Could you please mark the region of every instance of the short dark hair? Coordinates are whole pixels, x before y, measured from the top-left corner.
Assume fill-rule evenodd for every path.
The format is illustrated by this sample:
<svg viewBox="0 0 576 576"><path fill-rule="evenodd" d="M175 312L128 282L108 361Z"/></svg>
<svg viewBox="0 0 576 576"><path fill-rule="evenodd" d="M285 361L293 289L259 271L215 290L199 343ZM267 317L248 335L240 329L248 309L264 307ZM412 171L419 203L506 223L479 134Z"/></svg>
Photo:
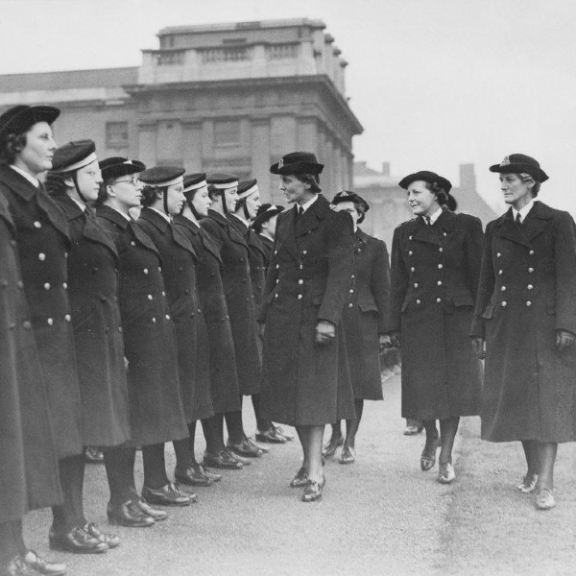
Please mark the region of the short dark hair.
<svg viewBox="0 0 576 576"><path fill-rule="evenodd" d="M431 193L432 192L436 197L439 205L442 206L448 203L448 197L449 193L436 182L432 183L425 181L425 185Z"/></svg>
<svg viewBox="0 0 576 576"><path fill-rule="evenodd" d="M305 173L296 173L291 175L295 177L295 178L302 182L306 184L310 184L310 191L314 193L320 193L322 190L319 184L319 176L313 174Z"/></svg>
<svg viewBox="0 0 576 576"><path fill-rule="evenodd" d="M212 184L208 184L207 189L208 187L208 193L211 200L215 200L216 197L223 195L224 190L219 188L218 188Z"/></svg>
<svg viewBox="0 0 576 576"><path fill-rule="evenodd" d="M527 173L519 173L518 176L522 182L528 182L530 181L535 182L530 191L533 198L537 197L540 190L541 183L536 181L533 176Z"/></svg>
<svg viewBox="0 0 576 576"><path fill-rule="evenodd" d="M70 171L68 172L48 172L45 182L46 189L48 193L52 196L61 196L66 194L68 187L66 183L67 179L74 179L74 171Z"/></svg>
<svg viewBox="0 0 576 576"><path fill-rule="evenodd" d="M17 156L25 147L27 143L26 133L21 133L17 134L11 133L0 140L0 165L10 165L14 163Z"/></svg>
<svg viewBox="0 0 576 576"><path fill-rule="evenodd" d="M168 189L168 186L159 187L145 186L142 191L141 204L143 207L147 207L153 204L158 198L157 193L166 193Z"/></svg>

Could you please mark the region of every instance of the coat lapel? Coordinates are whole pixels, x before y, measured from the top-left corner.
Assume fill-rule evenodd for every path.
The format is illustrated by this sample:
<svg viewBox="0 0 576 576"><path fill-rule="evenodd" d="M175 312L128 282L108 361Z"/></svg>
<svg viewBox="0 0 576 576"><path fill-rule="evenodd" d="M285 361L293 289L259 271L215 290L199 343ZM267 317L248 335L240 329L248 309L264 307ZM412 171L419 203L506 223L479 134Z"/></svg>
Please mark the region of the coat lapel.
<svg viewBox="0 0 576 576"><path fill-rule="evenodd" d="M442 245L438 237L431 227L427 225L421 217L418 217L410 222L408 230L412 240L424 242L438 245Z"/></svg>
<svg viewBox="0 0 576 576"><path fill-rule="evenodd" d="M543 231L548 226L548 222L551 218L553 214L552 210L546 205L538 201L536 201L521 226L523 232L530 242Z"/></svg>
<svg viewBox="0 0 576 576"><path fill-rule="evenodd" d="M298 237L308 233L318 226L320 220L323 220L330 209L328 201L321 195L319 195L315 202L306 210L302 216L296 220L295 236Z"/></svg>
<svg viewBox="0 0 576 576"><path fill-rule="evenodd" d="M149 208L143 208L140 214L140 218L144 219L154 226L163 234L170 234L174 242L181 247L189 252L193 256L196 261L198 260L197 256L190 242L161 215Z"/></svg>
<svg viewBox="0 0 576 576"><path fill-rule="evenodd" d="M296 217L296 205L295 207L282 213L278 216L277 225L278 230L276 235L277 249L285 248L295 259L299 260L299 255L295 237Z"/></svg>
<svg viewBox="0 0 576 576"><path fill-rule="evenodd" d="M247 250L248 248L245 238L242 233L240 233L235 225L232 225L228 219L219 213L213 210L209 210L209 214L220 226L226 230L231 240L236 243L243 245Z"/></svg>
<svg viewBox="0 0 576 576"><path fill-rule="evenodd" d="M512 214L512 209L510 208L507 212L498 219L497 230L497 236L518 243L528 248L532 248L530 242L524 233L521 226L514 222Z"/></svg>

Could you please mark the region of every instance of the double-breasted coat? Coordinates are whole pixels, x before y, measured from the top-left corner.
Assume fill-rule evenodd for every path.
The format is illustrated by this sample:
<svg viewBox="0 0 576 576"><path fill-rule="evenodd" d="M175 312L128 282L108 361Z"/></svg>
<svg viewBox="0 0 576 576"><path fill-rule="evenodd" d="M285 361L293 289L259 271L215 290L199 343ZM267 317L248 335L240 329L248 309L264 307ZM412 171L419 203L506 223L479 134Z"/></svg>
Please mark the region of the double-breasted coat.
<svg viewBox="0 0 576 576"><path fill-rule="evenodd" d="M187 437L188 431L183 406L178 372L176 338L168 304L162 273L162 260L155 245L149 237L138 225L119 212L107 206L97 208L98 221L114 240L120 258L119 277L120 281L119 300L124 339L125 354L128 361L128 388L132 444L138 446L155 444Z"/></svg>
<svg viewBox="0 0 576 576"><path fill-rule="evenodd" d="M0 487L0 518L5 522L20 520L27 510L58 504L61 500L56 454L54 447L52 427L48 407L47 393L37 352L27 305L22 287L22 280L17 251L16 232L6 199L0 194L0 437Z"/></svg>
<svg viewBox="0 0 576 576"><path fill-rule="evenodd" d="M211 390L212 406L216 414L238 411L241 407L233 338L225 295L222 277L223 269L220 254L221 244L205 230L185 216L179 215L174 218L174 225L191 243L198 258L197 265L197 287L200 299L200 303L207 332L209 351Z"/></svg>
<svg viewBox="0 0 576 576"><path fill-rule="evenodd" d="M402 358L402 417L424 420L438 419L479 414L481 398L481 364L474 354L468 338L475 303L480 267L483 235L480 219L466 214L456 214L444 207L440 216L432 226L428 226L420 216L397 226L393 238L391 276L391 305L389 309L388 330L401 332Z"/></svg>
<svg viewBox="0 0 576 576"><path fill-rule="evenodd" d="M352 384L355 398L370 400L383 400L380 368L379 335L386 333L385 316L390 298L390 266L387 248L383 241L368 235L358 228L355 233L354 268L354 276L343 311L342 320Z"/></svg>
<svg viewBox="0 0 576 576"><path fill-rule="evenodd" d="M259 234L258 236L264 251L264 258L265 276L270 263L272 257L273 251L274 241L269 237L263 234Z"/></svg>
<svg viewBox="0 0 576 576"><path fill-rule="evenodd" d="M67 218L72 245L68 259L68 290L71 306L82 411L82 437L84 446L115 446L128 442L130 435L127 383L121 322L118 300L119 283L118 278L119 257L114 242L98 223L91 209L82 210L78 204L64 193L52 196Z"/></svg>
<svg viewBox="0 0 576 576"><path fill-rule="evenodd" d="M196 270L197 256L191 242L162 215L150 208L142 208L138 223L155 244L163 261L162 272L172 319L175 327L178 351L178 369L185 415L188 423L213 416L212 402L210 388L209 357L206 329L202 315L197 287Z"/></svg>
<svg viewBox="0 0 576 576"><path fill-rule="evenodd" d="M574 221L568 213L556 210L536 200L523 222L519 224L512 219L512 210L487 225L478 298L470 335L486 339L486 353L482 411L482 438L491 441L536 440L547 442L562 442L575 440L576 347L571 347L559 352L556 346L556 330L565 330L576 334L576 237Z"/></svg>
<svg viewBox="0 0 576 576"><path fill-rule="evenodd" d="M223 267L223 282L234 342L237 371L240 392L243 396L257 393L260 387L261 371L261 363L257 340L258 336L256 320L256 312L251 283L249 260L249 248L243 235L224 216L213 210L209 210L209 215L201 220L200 224L209 234L217 239L221 245L220 251Z"/></svg>
<svg viewBox="0 0 576 576"><path fill-rule="evenodd" d="M278 215L274 252L267 275L263 303L258 321L265 323L263 350L262 407L263 417L293 426L318 425L355 418L354 402L344 342L342 336L341 315L354 272L352 220L347 213L333 211L324 196L320 195L301 217L296 217L296 207ZM319 319L331 322L337 326L335 339L327 344L316 344L315 329Z"/></svg>
<svg viewBox="0 0 576 576"><path fill-rule="evenodd" d="M33 330L46 386L58 459L82 453L81 428L81 413L71 312L67 288L68 279L67 260L70 244L66 218L41 185L37 188L24 176L7 166L0 166L0 191L7 199L15 227L17 244L25 295L28 302Z"/></svg>

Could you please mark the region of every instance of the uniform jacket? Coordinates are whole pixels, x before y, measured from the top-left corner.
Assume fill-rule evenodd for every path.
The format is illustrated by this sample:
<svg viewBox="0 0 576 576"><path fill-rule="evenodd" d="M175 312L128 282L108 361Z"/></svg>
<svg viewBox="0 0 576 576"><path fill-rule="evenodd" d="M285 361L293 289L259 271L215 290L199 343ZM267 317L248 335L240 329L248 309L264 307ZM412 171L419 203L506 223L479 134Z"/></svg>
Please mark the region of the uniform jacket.
<svg viewBox="0 0 576 576"><path fill-rule="evenodd" d="M150 208L142 208L138 222L157 247L163 262L162 272L171 314L176 331L178 350L178 365L184 410L188 423L213 416L210 389L208 350L206 340L206 331L197 291L196 264L198 260L196 253L190 241L163 216Z"/></svg>
<svg viewBox="0 0 576 576"><path fill-rule="evenodd" d="M70 243L68 226L65 216L41 186L37 188L25 178L10 167L0 166L0 191L8 201L16 232L16 237L25 295L28 302L32 324L48 394L49 406L54 429L57 456L61 458L80 453L82 449L81 432L81 413L70 305L67 290L68 277L67 260Z"/></svg>
<svg viewBox="0 0 576 576"><path fill-rule="evenodd" d="M16 232L6 199L0 193L0 300L0 439L0 485L4 487L0 494L0 517L3 522L21 520L27 510L57 504L61 501L56 455L46 390L23 289L17 251Z"/></svg>
<svg viewBox="0 0 576 576"><path fill-rule="evenodd" d="M259 234L258 236L262 246L264 250L265 258L264 264L265 266L265 273L269 266L272 257L273 251L274 241L268 237L263 235L264 234Z"/></svg>
<svg viewBox="0 0 576 576"><path fill-rule="evenodd" d="M486 339L486 359L482 414L482 438L494 441L525 440L532 439L549 442L560 442L574 439L576 363L576 349L572 347L560 352L556 349L556 331L562 329L576 334L576 236L573 219L568 213L555 210L537 200L521 225L513 221L511 210L488 225L484 247L479 292L470 335Z"/></svg>
<svg viewBox="0 0 576 576"><path fill-rule="evenodd" d="M464 214L456 214L443 207L443 212L431 228L419 216L396 227L393 239L391 275L392 284L391 303L386 324L388 331L401 331L402 355L402 414L404 418L433 419L479 414L480 403L481 367L467 338L477 291L482 247L482 227L479 218Z"/></svg>
<svg viewBox="0 0 576 576"><path fill-rule="evenodd" d="M176 339L174 327L171 317L162 274L162 260L156 247L147 234L134 222L129 220L117 211L107 206L102 206L97 209L98 221L114 240L120 259L120 308L124 338L125 354L128 360L128 383L132 444L137 445L149 445L187 437L188 433L182 401L178 372Z"/></svg>
<svg viewBox="0 0 576 576"><path fill-rule="evenodd" d="M120 313L118 302L118 273L119 259L114 242L97 222L94 213L89 209L85 212L66 194L52 197L64 213L68 222L72 245L68 259L68 285L75 342L82 411L82 428L83 444L90 446L113 446L122 444L130 439L130 428L128 406L128 394Z"/></svg>
<svg viewBox="0 0 576 576"><path fill-rule="evenodd" d="M257 341L256 313L251 283L249 259L249 248L243 235L222 215L210 209L208 217L201 219L200 226L221 243L220 254L223 265L223 282L234 342L238 379L240 391L244 396L259 392L261 374L261 364Z"/></svg>
<svg viewBox="0 0 576 576"><path fill-rule="evenodd" d="M183 216L175 216L174 225L191 243L198 257L197 268L197 287L208 337L212 405L215 413L221 414L240 410L240 397L232 332L222 278L223 269L220 254L221 244L196 223Z"/></svg>
<svg viewBox="0 0 576 576"><path fill-rule="evenodd" d="M263 413L271 420L292 425L319 425L354 416L353 398L340 323L342 311L354 273L352 222L348 214L332 211L325 197L321 195L298 220L295 208L278 215L274 252L267 277L263 304L260 314L260 321L265 323L262 395ZM329 321L338 326L336 339L325 345L315 344L315 329L319 320Z"/></svg>
<svg viewBox="0 0 576 576"><path fill-rule="evenodd" d="M380 370L379 334L386 332L385 320L390 298L390 266L387 248L384 242L368 235L358 228L355 234L354 275L344 307L342 319L352 383L356 398L374 400L383 399Z"/></svg>

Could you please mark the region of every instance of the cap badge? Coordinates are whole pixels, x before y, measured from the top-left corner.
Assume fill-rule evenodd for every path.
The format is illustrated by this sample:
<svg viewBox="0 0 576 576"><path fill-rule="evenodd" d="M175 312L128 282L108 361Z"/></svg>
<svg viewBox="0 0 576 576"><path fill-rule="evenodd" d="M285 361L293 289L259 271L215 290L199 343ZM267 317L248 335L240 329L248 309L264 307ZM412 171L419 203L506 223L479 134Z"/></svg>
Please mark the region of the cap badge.
<svg viewBox="0 0 576 576"><path fill-rule="evenodd" d="M283 164L283 159L280 159L278 163L278 169L279 169L283 168L284 162Z"/></svg>
<svg viewBox="0 0 576 576"><path fill-rule="evenodd" d="M502 161L500 165L501 166L506 166L511 164L509 157L510 156L506 156Z"/></svg>

